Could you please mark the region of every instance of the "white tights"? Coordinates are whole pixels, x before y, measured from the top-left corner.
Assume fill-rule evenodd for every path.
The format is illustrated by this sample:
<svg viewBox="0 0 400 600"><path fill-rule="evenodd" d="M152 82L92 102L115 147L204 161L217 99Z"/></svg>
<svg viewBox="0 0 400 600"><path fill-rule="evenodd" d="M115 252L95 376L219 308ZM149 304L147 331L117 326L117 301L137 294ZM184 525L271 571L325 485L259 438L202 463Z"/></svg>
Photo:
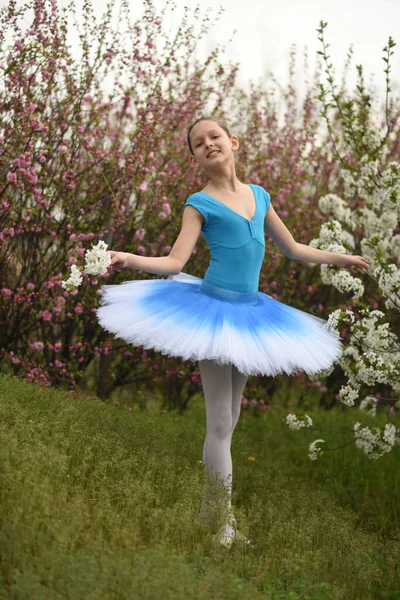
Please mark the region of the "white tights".
<svg viewBox="0 0 400 600"><path fill-rule="evenodd" d="M203 462L210 474L210 480L215 480L217 472L217 479L220 477L227 492L227 509L231 510L232 474L232 460L230 451L232 435L239 418L243 393L248 377L237 370L236 366L232 364L226 365L219 365L211 360L200 360L199 366L206 407L206 437L203 450ZM209 501L211 497L208 491L204 500Z"/></svg>

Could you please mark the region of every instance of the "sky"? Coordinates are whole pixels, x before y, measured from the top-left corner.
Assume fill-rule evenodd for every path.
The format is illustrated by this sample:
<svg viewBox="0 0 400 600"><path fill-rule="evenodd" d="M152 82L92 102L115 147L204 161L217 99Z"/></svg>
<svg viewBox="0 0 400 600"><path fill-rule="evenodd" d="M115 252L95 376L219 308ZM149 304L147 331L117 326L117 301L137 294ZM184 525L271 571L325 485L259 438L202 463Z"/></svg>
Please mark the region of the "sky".
<svg viewBox="0 0 400 600"><path fill-rule="evenodd" d="M400 0L282 0L201 0L202 10L221 6L226 10L215 26L210 28L207 39L199 45L204 57L213 43L228 42L232 35L233 30L237 30L233 43L228 44L226 57L240 62L239 81L244 87L249 79L261 83L270 70L282 84L287 83L290 48L294 43L297 49L298 61L296 71L297 86L300 90L304 79L303 58L304 47L308 47L309 75L311 79L316 64L317 50L321 50L322 46L318 39L317 29L321 20L328 23L325 32L326 41L330 44L329 53L339 81L349 48L353 44L353 62L347 80L352 88L356 83L356 64L363 64L366 83L372 78L380 97L384 98L386 84L384 72L383 51L390 35L398 45L394 49L393 62L391 70L393 92L400 96ZM184 5L195 6L196 2L189 0L176 0L177 7L175 19L177 21ZM157 6L164 6L164 0L155 0Z"/></svg>
<svg viewBox="0 0 400 600"><path fill-rule="evenodd" d="M281 84L287 84L290 48L295 44L297 49L296 86L301 95L304 88L304 48L308 50L309 76L311 80L315 68L317 51L322 49L318 36L317 29L321 20L328 22L325 32L326 41L330 44L329 52L339 84L350 45L353 45L353 61L347 80L350 88L354 88L356 81L356 64L363 64L366 84L372 79L382 104L385 98L385 63L381 60L390 35L398 45L392 58L391 79L392 94L400 97L400 0L273 0L200 0L201 15L208 13L212 17L207 34L198 44L199 59L204 59L216 43L226 46L225 58L239 63L238 84L246 89L250 80L260 84L266 80L268 72L272 72ZM195 0L174 0L176 7L175 11L169 10L163 26L173 35L180 23L185 5L192 11L199 2ZM143 0L129 0L133 19L143 15ZM105 10L107 0L92 0L100 16ZM166 0L154 0L155 6L160 9L165 6ZM219 6L224 9L224 14L215 22ZM68 0L57 0L60 6L66 6ZM8 5L8 0L0 0L0 6ZM23 0L17 0L17 5L21 5ZM83 0L77 0L79 6ZM229 42L234 32L233 41Z"/></svg>

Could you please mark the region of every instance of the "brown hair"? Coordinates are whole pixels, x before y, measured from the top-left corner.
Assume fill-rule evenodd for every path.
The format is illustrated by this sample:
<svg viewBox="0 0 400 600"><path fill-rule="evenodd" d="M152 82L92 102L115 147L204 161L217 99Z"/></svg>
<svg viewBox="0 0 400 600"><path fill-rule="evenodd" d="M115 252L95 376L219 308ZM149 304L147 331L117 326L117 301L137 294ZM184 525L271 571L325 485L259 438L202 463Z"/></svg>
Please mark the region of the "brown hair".
<svg viewBox="0 0 400 600"><path fill-rule="evenodd" d="M226 132L228 136L231 136L230 132L228 128L223 121L217 118L215 118L211 116L201 116L189 126L187 134L187 140L190 151L193 156L194 153L191 145L190 136L191 132L195 125L200 121L207 120L215 122L218 125Z"/></svg>

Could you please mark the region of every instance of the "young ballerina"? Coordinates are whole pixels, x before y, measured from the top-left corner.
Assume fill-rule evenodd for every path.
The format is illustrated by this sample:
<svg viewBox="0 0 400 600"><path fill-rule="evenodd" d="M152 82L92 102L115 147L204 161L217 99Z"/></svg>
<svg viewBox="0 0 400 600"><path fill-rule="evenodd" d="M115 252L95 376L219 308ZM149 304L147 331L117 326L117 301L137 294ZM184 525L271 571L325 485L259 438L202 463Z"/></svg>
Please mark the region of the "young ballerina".
<svg viewBox="0 0 400 600"><path fill-rule="evenodd" d="M164 279L128 281L120 285L105 285L97 314L103 328L130 343L198 362L206 407L206 435L202 458L211 480L223 482L225 519L223 527L218 531L218 541L227 548L239 537L231 504L232 478L231 439L240 414L241 402L248 375L273 375L284 372L289 374L302 370L309 374L328 368L341 355L341 342L338 336L325 328L322 319L279 302L258 290L259 276L265 253L265 231L288 258L304 262L330 264L348 268L368 269L368 263L363 257L322 251L296 242L271 205L270 196L260 185L242 183L236 176L234 155L239 147L238 138L230 133L225 124L212 117L201 117L189 126L187 136L191 166L204 169L210 181L204 189L189 196L185 203L180 234L167 257L149 257L111 250L111 265L169 276ZM203 279L182 272L194 249L201 231L210 247L211 261ZM204 501L210 504L211 494L207 492Z"/></svg>

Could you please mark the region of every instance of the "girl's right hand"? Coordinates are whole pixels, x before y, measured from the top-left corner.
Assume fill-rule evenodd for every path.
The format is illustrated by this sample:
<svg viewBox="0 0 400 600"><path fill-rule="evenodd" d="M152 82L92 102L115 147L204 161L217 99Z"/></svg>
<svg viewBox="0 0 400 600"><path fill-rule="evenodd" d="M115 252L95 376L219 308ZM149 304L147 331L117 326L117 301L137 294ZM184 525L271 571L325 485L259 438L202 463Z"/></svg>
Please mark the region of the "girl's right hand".
<svg viewBox="0 0 400 600"><path fill-rule="evenodd" d="M128 253L124 252L112 251L108 251L108 252L111 256L111 266L115 266L121 268L125 268L129 266L128 263Z"/></svg>

